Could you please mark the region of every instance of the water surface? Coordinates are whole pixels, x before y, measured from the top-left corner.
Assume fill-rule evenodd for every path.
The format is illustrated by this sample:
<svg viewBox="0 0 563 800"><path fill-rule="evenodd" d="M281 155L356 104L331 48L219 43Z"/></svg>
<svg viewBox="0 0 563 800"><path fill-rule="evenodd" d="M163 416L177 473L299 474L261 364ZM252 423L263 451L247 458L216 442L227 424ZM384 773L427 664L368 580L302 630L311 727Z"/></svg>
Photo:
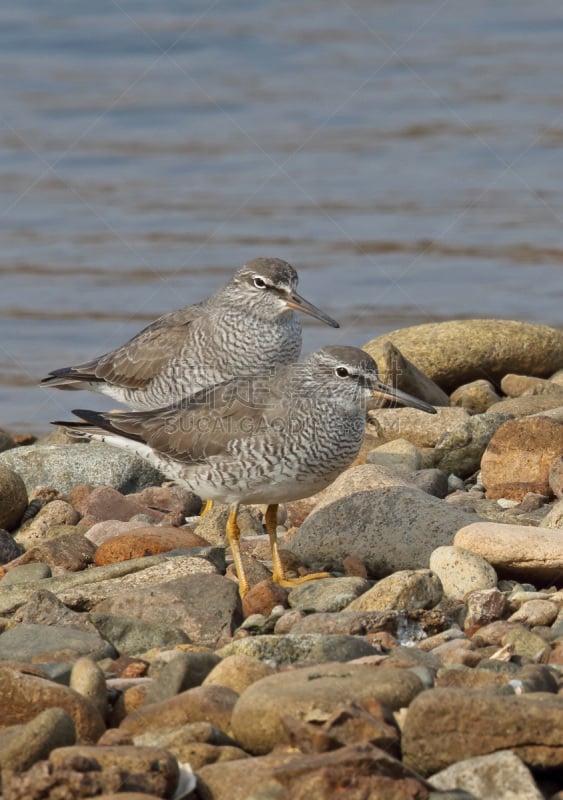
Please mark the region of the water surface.
<svg viewBox="0 0 563 800"><path fill-rule="evenodd" d="M35 382L50 369L82 361L116 347L159 314L212 293L242 263L260 254L287 258L300 272L302 293L341 321L340 332L312 323L305 326L305 350L334 342L358 344L395 327L458 317L506 317L562 325L563 296L563 170L563 12L560 2L511 0L356 0L201 2L102 1L95 4L0 0L0 427L40 432L74 406L108 407L100 396L39 390Z"/></svg>

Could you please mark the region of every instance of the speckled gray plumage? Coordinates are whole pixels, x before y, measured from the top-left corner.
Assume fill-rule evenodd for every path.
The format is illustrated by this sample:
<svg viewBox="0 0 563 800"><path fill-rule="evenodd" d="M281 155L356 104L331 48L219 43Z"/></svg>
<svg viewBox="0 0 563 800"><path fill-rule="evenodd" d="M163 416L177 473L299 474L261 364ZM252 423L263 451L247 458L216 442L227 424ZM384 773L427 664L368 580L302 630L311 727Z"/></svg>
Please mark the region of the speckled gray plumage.
<svg viewBox="0 0 563 800"><path fill-rule="evenodd" d="M293 309L298 308L336 327L337 323L296 294L298 276L293 266L277 258L256 258L237 272L229 283L205 301L179 309L158 319L121 347L82 365L53 371L41 383L63 389L88 389L103 393L138 410L161 408L201 389L241 375L266 375L271 368L296 361L300 354L302 337L301 325ZM257 278L267 283L266 289L255 286ZM290 308L285 304L295 301Z"/></svg>
<svg viewBox="0 0 563 800"><path fill-rule="evenodd" d="M201 392L184 403L160 411L107 414L85 411L74 412L85 422L62 423L84 435L136 451L172 478L203 497L226 503L278 503L308 496L330 484L356 457L364 437L366 402L375 390L392 395L396 392L380 383L375 362L361 349L349 347L326 347L307 356L303 362L280 367L267 378L260 376L234 380ZM402 401L433 412L433 408L406 395L401 395Z"/></svg>

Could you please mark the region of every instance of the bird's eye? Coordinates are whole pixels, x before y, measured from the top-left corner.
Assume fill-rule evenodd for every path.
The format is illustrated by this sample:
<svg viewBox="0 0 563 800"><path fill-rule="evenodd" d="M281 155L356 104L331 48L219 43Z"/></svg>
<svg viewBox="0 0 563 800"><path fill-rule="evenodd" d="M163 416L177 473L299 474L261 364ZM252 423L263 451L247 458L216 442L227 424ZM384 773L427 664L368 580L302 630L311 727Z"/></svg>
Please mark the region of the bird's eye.
<svg viewBox="0 0 563 800"><path fill-rule="evenodd" d="M349 371L344 367L337 367L335 371L338 377L343 378L345 378L349 376Z"/></svg>
<svg viewBox="0 0 563 800"><path fill-rule="evenodd" d="M267 285L265 281L259 276L255 276L253 281L256 288L262 289L266 289Z"/></svg>

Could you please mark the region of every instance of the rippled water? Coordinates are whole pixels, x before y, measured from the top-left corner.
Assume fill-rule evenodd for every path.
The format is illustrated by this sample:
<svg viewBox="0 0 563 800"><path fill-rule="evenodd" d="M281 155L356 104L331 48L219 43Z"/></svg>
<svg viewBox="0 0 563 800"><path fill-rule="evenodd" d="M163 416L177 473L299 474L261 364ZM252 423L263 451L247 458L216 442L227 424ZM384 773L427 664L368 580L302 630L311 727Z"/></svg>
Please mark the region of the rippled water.
<svg viewBox="0 0 563 800"><path fill-rule="evenodd" d="M494 316L562 324L563 290L563 80L563 9L559 0L471 0L359 0L192 2L129 0L91 3L0 0L1 140L0 161L0 428L41 430L74 406L108 407L99 396L39 390L35 381L51 368L76 363L117 346L160 313L211 294L240 265L256 255L275 255L291 261L300 271L302 293L342 321L339 333L312 323L305 328L305 350L330 342L358 343L397 326L457 317Z"/></svg>

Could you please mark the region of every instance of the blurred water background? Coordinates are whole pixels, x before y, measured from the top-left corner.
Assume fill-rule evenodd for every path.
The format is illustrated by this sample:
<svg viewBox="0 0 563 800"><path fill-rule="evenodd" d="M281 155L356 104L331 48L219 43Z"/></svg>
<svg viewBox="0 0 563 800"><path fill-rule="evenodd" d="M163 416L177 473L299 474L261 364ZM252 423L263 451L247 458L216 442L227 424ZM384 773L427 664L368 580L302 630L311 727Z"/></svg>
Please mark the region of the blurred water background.
<svg viewBox="0 0 563 800"><path fill-rule="evenodd" d="M284 0L191 1L105 0L87 4L63 0L0 0L0 428L40 432L72 407L112 407L100 396L42 390L35 383L50 369L83 361L119 345L157 315L210 294L242 263L260 254L287 258L301 273L301 293L339 319L343 328L336 332L312 322L305 327L305 351L326 343L361 343L384 331L421 322L476 316L522 319L561 325L563 302L563 8L558 0L471 0Z"/></svg>

